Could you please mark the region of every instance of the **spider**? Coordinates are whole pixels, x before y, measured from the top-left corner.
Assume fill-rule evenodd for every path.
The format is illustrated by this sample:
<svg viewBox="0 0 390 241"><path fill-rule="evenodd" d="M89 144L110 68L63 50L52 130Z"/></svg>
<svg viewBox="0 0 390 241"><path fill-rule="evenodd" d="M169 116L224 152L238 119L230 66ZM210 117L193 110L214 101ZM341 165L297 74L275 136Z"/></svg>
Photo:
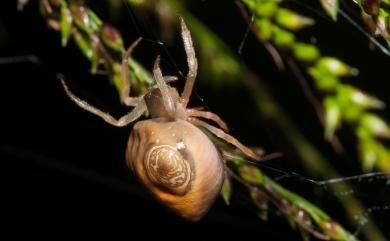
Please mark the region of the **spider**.
<svg viewBox="0 0 390 241"><path fill-rule="evenodd" d="M80 99L69 90L64 81L62 83L67 94L78 106L102 118L108 123L118 127L125 126L134 121L147 112L151 115L151 119L137 122L134 126L129 138L126 153L126 160L132 172L154 197L175 213L190 221L196 221L205 215L220 192L225 178L225 168L223 160L223 150L218 150L212 142L198 127L204 128L215 135L236 147L246 155L259 161L260 156L227 133L228 129L226 123L216 114L195 108L187 108L196 77L198 65L190 33L183 19L180 17L182 39L183 39L189 69L183 91L180 96L176 89L168 85L168 82L178 79L171 76L164 76L159 66L160 56L156 58L153 71L155 83L146 94L138 97L130 97L130 83L128 71L128 59L140 40L135 41L126 52L122 60L121 73L125 85L121 94L122 102L128 106L134 107L132 111L118 119L117 119ZM210 125L201 118L215 122L219 127Z"/></svg>
<svg viewBox="0 0 390 241"><path fill-rule="evenodd" d="M175 88L169 86L168 82L176 80L176 76L163 76L162 72L159 65L161 57L157 56L154 66L153 72L155 83L146 94L138 97L130 97L130 83L128 65L128 59L134 49L142 39L140 38L131 45L123 56L121 68L121 75L124 85L123 91L121 95L122 102L129 107L134 107L132 111L118 119L115 118L108 113L104 112L81 99L71 92L63 79L61 81L68 96L80 107L100 117L108 123L118 127L123 127L135 121L147 112L153 118L164 118L168 120L176 120L178 119L186 121L196 126L205 128L215 135L236 147L249 157L257 160L261 159L259 155L249 148L240 143L236 138L226 133L228 130L226 123L217 115L211 112L201 110L198 108L187 108L197 74L198 64L190 32L182 18L180 18L181 29L181 33L187 58L188 68L184 90L180 96ZM217 124L219 128L212 126L199 118L211 120Z"/></svg>

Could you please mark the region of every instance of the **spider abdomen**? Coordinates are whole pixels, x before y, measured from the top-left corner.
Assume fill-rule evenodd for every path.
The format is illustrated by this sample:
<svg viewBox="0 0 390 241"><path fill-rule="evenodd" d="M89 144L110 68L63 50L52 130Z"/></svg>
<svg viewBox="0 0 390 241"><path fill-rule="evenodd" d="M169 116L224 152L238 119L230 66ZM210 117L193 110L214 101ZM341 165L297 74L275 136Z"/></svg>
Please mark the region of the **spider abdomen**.
<svg viewBox="0 0 390 241"><path fill-rule="evenodd" d="M154 185L159 186L171 194L180 195L184 195L191 189L191 185L195 174L195 169L192 160L188 160L175 148L169 145L153 145L147 152L143 160L143 166L145 169L146 174L148 178Z"/></svg>
<svg viewBox="0 0 390 241"><path fill-rule="evenodd" d="M223 180L223 164L219 154L214 145L203 132L191 124L183 120L169 121L163 118L157 118L149 120L143 121L136 123L130 136L128 143L126 158L131 170L153 195L157 199L177 214L189 220L195 221L204 216L213 203L220 191Z"/></svg>

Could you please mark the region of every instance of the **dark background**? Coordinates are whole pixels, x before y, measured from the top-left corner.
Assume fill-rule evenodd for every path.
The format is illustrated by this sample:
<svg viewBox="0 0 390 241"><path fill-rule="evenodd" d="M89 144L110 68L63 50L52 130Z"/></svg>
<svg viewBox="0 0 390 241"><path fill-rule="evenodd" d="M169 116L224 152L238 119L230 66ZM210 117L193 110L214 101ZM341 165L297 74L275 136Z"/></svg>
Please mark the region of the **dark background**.
<svg viewBox="0 0 390 241"><path fill-rule="evenodd" d="M121 128L112 127L94 116L78 108L66 96L57 77L58 72L63 74L77 94L102 109L119 116L127 111L118 102L114 88L102 77L91 76L88 72L89 64L73 44L63 49L60 44L60 34L47 28L35 2L30 3L23 12L17 12L15 1L5 1L0 6L0 59L11 56L33 55L39 62L16 63L0 65L0 108L1 114L0 137L0 174L3 180L1 214L6 224L3 228L14 235L42 236L75 235L79 232L85 235L126 235L129 240L137 237L197 240L204 239L285 240L301 240L299 233L291 229L283 217L271 208L269 220L265 222L256 217L256 212L247 194L237 184L230 208L219 199L208 215L198 223L189 223L173 215L158 205L130 175L123 161L127 138L132 126ZM258 74L265 79L279 102L283 105L294 122L304 133L333 163L346 176L361 172L356 161L354 139L348 128L342 132L342 140L348 152L342 157L335 156L329 145L322 140L322 128L318 122L312 108L305 99L299 86L289 72L281 73L275 67L270 56L251 34L245 41L243 52L239 57ZM305 31L299 36L305 41L315 36L324 54L338 57L361 71L359 77L347 80L389 102L388 87L390 58L377 50L369 51L367 38L342 18L339 24L335 24L303 5L291 3L291 7L316 18L318 26L315 32ZM273 135L273 131L259 117L249 95L244 88L211 88L205 79L198 79L194 103L206 105L212 111L221 115L231 127L232 134L245 143L264 147L268 152L279 151L289 152L289 143ZM191 11L227 42L236 54L247 26L235 5L228 0L222 11L217 1L193 1L190 7ZM177 70L169 59L173 58L181 71L186 70L181 43L165 48L149 42L137 49L138 57L150 69L156 55L161 53L168 74L176 74ZM331 193L310 184L292 178L282 183L322 207L337 220L346 221ZM157 30L139 20L133 21L125 10L124 19L118 24L128 44L141 34L151 39L158 39ZM369 206L386 204L384 184L375 181L371 183L359 183L354 191L361 200ZM272 161L268 164L288 171L303 173L296 157L287 155L284 159ZM387 211L372 214L382 229L390 224ZM104 8L96 8L97 13L103 17L107 14ZM388 111L379 113L389 120ZM136 24L140 30L134 32ZM272 177L277 173L269 172Z"/></svg>

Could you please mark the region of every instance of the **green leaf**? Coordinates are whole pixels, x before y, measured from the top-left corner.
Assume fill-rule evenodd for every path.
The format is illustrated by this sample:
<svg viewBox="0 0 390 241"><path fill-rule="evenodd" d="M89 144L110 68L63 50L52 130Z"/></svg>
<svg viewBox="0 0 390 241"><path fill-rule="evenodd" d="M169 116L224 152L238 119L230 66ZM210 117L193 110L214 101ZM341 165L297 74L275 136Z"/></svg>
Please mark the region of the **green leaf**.
<svg viewBox="0 0 390 241"><path fill-rule="evenodd" d="M320 209L313 204L307 201L307 200L288 190L283 187L266 176L264 176L264 181L265 185L268 185L281 195L287 200L292 203L293 203L298 207L302 209L309 214L312 219L316 222L318 223L322 220L328 220L330 219L328 215Z"/></svg>
<svg viewBox="0 0 390 241"><path fill-rule="evenodd" d="M256 4L254 0L243 0L243 1L248 7L249 8L253 10L254 8L255 10Z"/></svg>
<svg viewBox="0 0 390 241"><path fill-rule="evenodd" d="M325 137L327 140L331 140L333 136L336 129L340 126L341 122L341 113L339 104L335 98L331 97L327 97L324 101L325 119Z"/></svg>
<svg viewBox="0 0 390 241"><path fill-rule="evenodd" d="M337 88L337 100L341 108L342 116L343 119L349 122L354 123L359 119L361 115L364 111L364 108L360 105L354 102L353 99L353 93L356 89L355 87L348 85L342 85Z"/></svg>
<svg viewBox="0 0 390 241"><path fill-rule="evenodd" d="M83 6L75 4L72 4L70 8L75 23L78 28L89 34L91 34L99 32L102 25L103 24L99 17L95 14L89 9Z"/></svg>
<svg viewBox="0 0 390 241"><path fill-rule="evenodd" d="M331 18L335 21L337 20L337 16L339 5L339 4L338 0L322 0L320 1L322 6Z"/></svg>
<svg viewBox="0 0 390 241"><path fill-rule="evenodd" d="M378 155L379 157L377 162L377 166L379 169L387 172L390 173L390 152L388 148L380 144L378 144Z"/></svg>
<svg viewBox="0 0 390 241"><path fill-rule="evenodd" d="M364 128L372 135L378 137L386 138L390 138L390 129L386 122L375 114L365 114L361 117L360 124L363 128Z"/></svg>
<svg viewBox="0 0 390 241"><path fill-rule="evenodd" d="M122 93L123 87L123 85L121 73L120 68L121 70L121 64L117 63L114 63L113 66L113 74L111 75L111 79L114 84L115 87L118 93Z"/></svg>
<svg viewBox="0 0 390 241"><path fill-rule="evenodd" d="M334 75L337 76L357 75L358 74L358 70L349 66L336 58L330 57L324 57L320 58L317 64L317 67Z"/></svg>
<svg viewBox="0 0 390 241"><path fill-rule="evenodd" d="M372 139L365 138L365 139L360 140L359 145L358 143L359 156L363 166L363 170L367 172L372 170L377 162L378 160L377 147L376 149L375 141Z"/></svg>
<svg viewBox="0 0 390 241"><path fill-rule="evenodd" d="M298 14L292 11L287 9L279 8L276 14L275 19L276 22L283 27L294 31L299 30L305 27L310 26L315 24L315 21L312 19Z"/></svg>
<svg viewBox="0 0 390 241"><path fill-rule="evenodd" d="M143 84L152 84L153 82L153 80L151 76L148 71L147 71L137 62L134 59L130 58L129 57L128 65L129 63L130 72L133 73L134 76L138 82L138 83Z"/></svg>
<svg viewBox="0 0 390 241"><path fill-rule="evenodd" d="M273 29L273 40L276 46L282 48L284 47L289 48L294 44L295 40L295 35L292 33L288 31L282 29L276 26L273 26L272 31Z"/></svg>
<svg viewBox="0 0 390 241"><path fill-rule="evenodd" d="M293 47L293 54L298 60L306 62L313 62L317 60L320 56L320 52L319 51L314 45L302 43L295 43Z"/></svg>
<svg viewBox="0 0 390 241"><path fill-rule="evenodd" d="M106 24L102 27L100 34L101 34L101 38L104 44L106 45L113 50L123 53L125 51L124 48L123 41L121 35L118 30L113 27Z"/></svg>
<svg viewBox="0 0 390 241"><path fill-rule="evenodd" d="M61 29L61 36L62 34L61 42L62 46L66 46L68 42L71 35L72 19L71 13L65 1L62 1L61 8L61 19L60 23Z"/></svg>
<svg viewBox="0 0 390 241"><path fill-rule="evenodd" d="M225 177L223 185L221 191L221 195L226 204L226 205L230 205L230 200L232 192L232 187L231 183L230 176L226 175L226 173L225 172Z"/></svg>
<svg viewBox="0 0 390 241"><path fill-rule="evenodd" d="M367 138L365 139L361 139L358 146L359 150L360 157L363 162L363 168L366 173L373 170L374 166L383 171L390 172L390 150L385 146L378 141L372 138Z"/></svg>
<svg viewBox="0 0 390 241"><path fill-rule="evenodd" d="M378 99L365 93L362 91L356 88L355 88L351 91L350 96L352 102L365 108L383 109L385 107L385 103Z"/></svg>
<svg viewBox="0 0 390 241"><path fill-rule="evenodd" d="M257 185L261 185L265 182L264 181L263 175L259 169L253 166L249 165L242 165L239 169L239 173L241 177L242 178L249 183Z"/></svg>
<svg viewBox="0 0 390 241"><path fill-rule="evenodd" d="M276 12L278 8L278 6L276 2L270 1L265 1L267 2L258 3L255 8L254 10L257 16L263 18L271 18Z"/></svg>
<svg viewBox="0 0 390 241"><path fill-rule="evenodd" d="M95 74L97 71L99 63L98 60L98 56L96 47L94 47L93 43L92 43L90 38L84 34L82 34L77 32L73 34L73 35L76 45L79 47L82 52L88 59L91 63L91 73Z"/></svg>
<svg viewBox="0 0 390 241"><path fill-rule="evenodd" d="M89 17L91 21L90 22L91 28L95 30L95 31L99 31L103 24L102 20L91 10L89 9L87 9L87 12Z"/></svg>
<svg viewBox="0 0 390 241"><path fill-rule="evenodd" d="M258 33L260 39L265 41L270 39L272 35L272 22L265 18L255 19L255 24L259 30Z"/></svg>
<svg viewBox="0 0 390 241"><path fill-rule="evenodd" d="M323 73L325 72L315 66L313 67L309 67L308 70L309 75L315 80L316 87L320 90L324 91L328 91L330 92L334 90L338 87L340 83L338 78L335 76L328 73Z"/></svg>
<svg viewBox="0 0 390 241"><path fill-rule="evenodd" d="M88 37L77 32L73 34L73 35L76 45L79 47L84 56L87 57L90 61L93 55L92 45L90 40L89 37Z"/></svg>
<svg viewBox="0 0 390 241"><path fill-rule="evenodd" d="M93 44L92 43L91 51L92 49L92 54L90 59L91 63L91 72L92 74L96 74L98 70L99 64L99 56L97 47Z"/></svg>
<svg viewBox="0 0 390 241"><path fill-rule="evenodd" d="M330 238L331 240L342 241L347 241L345 240L352 241L357 241L358 239L353 235L349 233L338 223L334 221L330 220L326 220L319 223L319 225L324 232L324 234Z"/></svg>

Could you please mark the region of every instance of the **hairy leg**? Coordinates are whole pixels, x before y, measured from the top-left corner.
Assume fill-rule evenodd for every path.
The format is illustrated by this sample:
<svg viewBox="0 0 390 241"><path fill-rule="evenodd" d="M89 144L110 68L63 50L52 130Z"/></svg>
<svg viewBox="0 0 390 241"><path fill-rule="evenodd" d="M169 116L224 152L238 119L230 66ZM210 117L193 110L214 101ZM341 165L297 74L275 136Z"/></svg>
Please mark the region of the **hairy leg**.
<svg viewBox="0 0 390 241"><path fill-rule="evenodd" d="M222 131L222 130L210 125L207 123L196 118L189 118L188 121L197 126L200 126L205 128L218 137L233 145L243 152L247 156L256 160L260 160L262 158L252 150L242 144L236 139L232 136Z"/></svg>
<svg viewBox="0 0 390 241"><path fill-rule="evenodd" d="M171 96L169 92L169 88L165 81L160 68L159 66L160 60L160 56L157 56L154 66L153 75L154 73L154 78L157 84L157 85L161 92L163 100L163 103L168 113L172 113L176 110L175 109L174 103Z"/></svg>
<svg viewBox="0 0 390 241"><path fill-rule="evenodd" d="M139 38L134 42L132 43L125 53L122 59L121 70L121 75L122 83L123 87L121 95L121 99L124 104L128 106L136 106L138 101L136 97L130 97L131 83L129 72L128 60L136 46L137 46L142 39L143 38Z"/></svg>
<svg viewBox="0 0 390 241"><path fill-rule="evenodd" d="M179 78L176 76L163 76L165 82L168 83L172 82L177 80Z"/></svg>
<svg viewBox="0 0 390 241"><path fill-rule="evenodd" d="M182 37L185 49L187 56L188 71L185 84L184 89L181 96L181 104L185 109L187 105L192 92L193 86L196 78L198 65L192 40L189 29L187 27L185 23L183 18L180 18Z"/></svg>
<svg viewBox="0 0 390 241"><path fill-rule="evenodd" d="M102 111L91 105L90 104L74 95L69 89L64 80L61 80L63 86L65 91L71 100L77 104L77 105L83 109L100 117L106 121L108 123L115 126L121 127L125 126L139 118L146 110L146 105L143 99L143 97L139 97L138 99L138 103L132 111L118 119L119 120L116 119L108 113Z"/></svg>
<svg viewBox="0 0 390 241"><path fill-rule="evenodd" d="M199 117L207 119L214 121L217 125L225 131L228 131L228 128L226 123L216 114L211 112L198 110L196 109L187 109L187 113L188 117Z"/></svg>

